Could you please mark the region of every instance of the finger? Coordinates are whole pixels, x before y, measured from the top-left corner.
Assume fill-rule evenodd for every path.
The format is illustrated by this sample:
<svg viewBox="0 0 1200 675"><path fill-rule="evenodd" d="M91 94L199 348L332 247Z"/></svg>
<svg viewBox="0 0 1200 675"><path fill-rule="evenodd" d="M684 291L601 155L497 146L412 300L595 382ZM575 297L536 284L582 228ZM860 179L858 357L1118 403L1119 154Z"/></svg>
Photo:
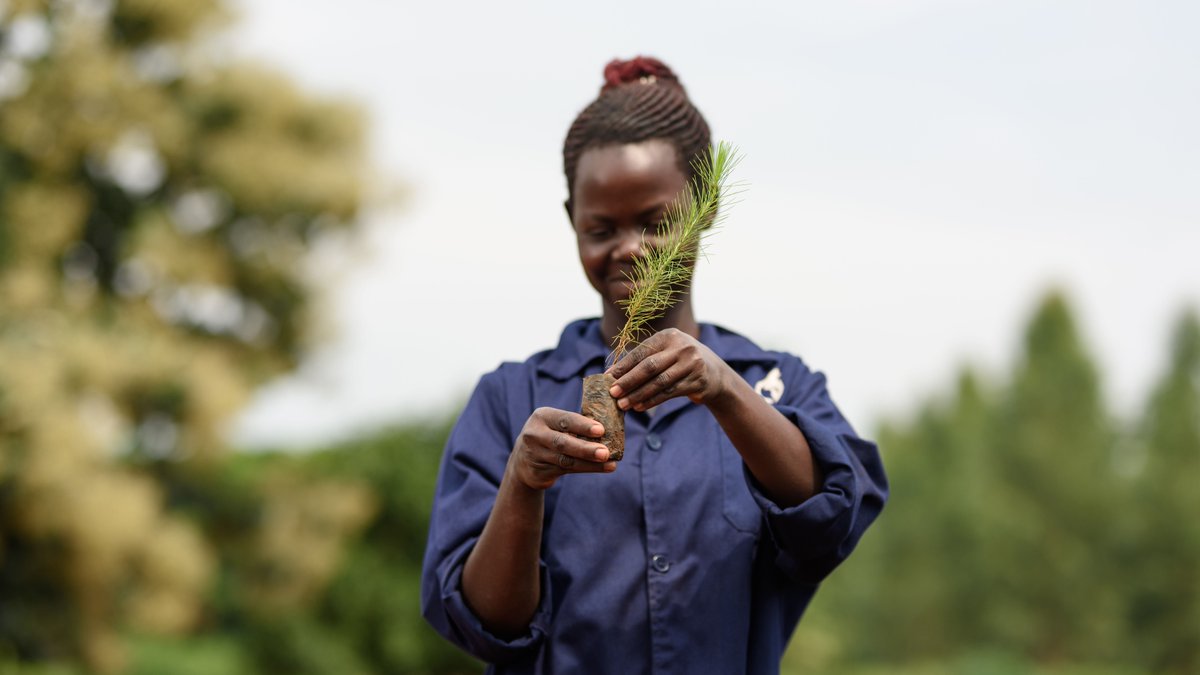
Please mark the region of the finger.
<svg viewBox="0 0 1200 675"><path fill-rule="evenodd" d="M655 334L624 355L618 362L608 369L608 373L612 375L615 379L619 379L624 375L629 372L646 358L660 349L660 344L666 339L662 332Z"/></svg>
<svg viewBox="0 0 1200 675"><path fill-rule="evenodd" d="M618 406L625 409L643 404L647 407L651 407L650 400L665 400L686 392L681 390L681 386L690 373L687 368L676 362L665 370L652 377L640 386L630 391L623 397L618 400Z"/></svg>
<svg viewBox="0 0 1200 675"><path fill-rule="evenodd" d="M647 399L632 403L632 407L636 410L641 411L650 409L672 398L680 396L688 396L701 390L698 377L694 373L674 383L670 388L661 391Z"/></svg>
<svg viewBox="0 0 1200 675"><path fill-rule="evenodd" d="M568 434L598 438L603 436L604 428L599 422L578 413L551 408L544 407L539 409L534 413L544 424L547 428Z"/></svg>
<svg viewBox="0 0 1200 675"><path fill-rule="evenodd" d="M617 462L613 461L605 462L587 462L577 463L571 470L572 473L610 473L616 470Z"/></svg>
<svg viewBox="0 0 1200 675"><path fill-rule="evenodd" d="M568 462L563 461L563 455L558 459L558 469L563 473L606 473L615 470L617 462L613 461L598 462L573 460Z"/></svg>
<svg viewBox="0 0 1200 675"><path fill-rule="evenodd" d="M678 356L672 351L661 351L650 354L646 357L616 382L610 392L619 398L627 396L654 382L656 378L666 375L675 364ZM660 379L658 385L660 389L671 384L667 379Z"/></svg>
<svg viewBox="0 0 1200 675"><path fill-rule="evenodd" d="M544 448L538 452L537 458L534 463L535 468L544 473L561 475L571 473L604 473L614 471L617 463L613 461L593 461L574 457L561 453L556 453Z"/></svg>
<svg viewBox="0 0 1200 675"><path fill-rule="evenodd" d="M583 439L569 433L552 429L545 429L534 435L536 444L540 447L539 461L557 462L559 456L563 455L583 461L604 461L608 459L610 453L607 447L594 441Z"/></svg>

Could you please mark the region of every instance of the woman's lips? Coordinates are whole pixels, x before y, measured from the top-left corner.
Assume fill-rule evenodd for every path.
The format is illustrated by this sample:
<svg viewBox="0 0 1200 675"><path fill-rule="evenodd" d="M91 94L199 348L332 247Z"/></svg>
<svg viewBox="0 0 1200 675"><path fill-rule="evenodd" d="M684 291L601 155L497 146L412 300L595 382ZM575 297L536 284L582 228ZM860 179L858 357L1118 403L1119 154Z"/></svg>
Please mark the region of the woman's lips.
<svg viewBox="0 0 1200 675"><path fill-rule="evenodd" d="M608 275L607 280L609 283L620 282L631 282L634 271L634 267L621 267L612 272Z"/></svg>

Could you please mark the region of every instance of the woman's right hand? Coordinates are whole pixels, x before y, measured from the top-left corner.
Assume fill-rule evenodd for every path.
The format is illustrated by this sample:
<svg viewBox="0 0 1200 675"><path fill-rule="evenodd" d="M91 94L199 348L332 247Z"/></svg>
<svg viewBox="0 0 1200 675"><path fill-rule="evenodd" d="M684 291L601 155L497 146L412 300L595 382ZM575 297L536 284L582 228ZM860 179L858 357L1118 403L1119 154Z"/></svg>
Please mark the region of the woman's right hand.
<svg viewBox="0 0 1200 675"><path fill-rule="evenodd" d="M542 406L532 413L521 430L509 459L508 472L521 483L533 490L546 490L562 475L573 473L607 473L616 470L616 461L608 461L609 450L602 444L584 438L602 438L604 430L601 424L580 414Z"/></svg>

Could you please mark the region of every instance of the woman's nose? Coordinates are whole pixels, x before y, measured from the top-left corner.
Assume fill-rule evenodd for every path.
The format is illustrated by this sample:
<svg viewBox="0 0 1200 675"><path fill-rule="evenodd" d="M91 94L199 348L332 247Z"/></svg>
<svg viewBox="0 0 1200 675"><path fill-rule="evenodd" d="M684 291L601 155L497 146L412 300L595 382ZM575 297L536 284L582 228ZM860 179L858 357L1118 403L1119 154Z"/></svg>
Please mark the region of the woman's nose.
<svg viewBox="0 0 1200 675"><path fill-rule="evenodd" d="M643 236L643 231L639 228L630 228L623 233L613 250L613 257L619 260L630 260L642 256L644 243Z"/></svg>

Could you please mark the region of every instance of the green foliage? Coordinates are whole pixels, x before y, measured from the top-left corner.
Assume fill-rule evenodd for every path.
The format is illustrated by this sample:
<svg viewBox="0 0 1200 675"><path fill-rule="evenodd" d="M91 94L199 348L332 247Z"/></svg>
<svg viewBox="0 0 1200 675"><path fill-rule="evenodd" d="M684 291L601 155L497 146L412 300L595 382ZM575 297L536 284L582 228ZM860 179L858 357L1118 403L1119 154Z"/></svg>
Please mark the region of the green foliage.
<svg viewBox="0 0 1200 675"><path fill-rule="evenodd" d="M996 512L1008 516L995 525L1005 537L1005 546L993 550L999 563L994 581L1003 594L1004 617L992 626L1011 646L1027 649L1043 659L1075 659L1116 657L1108 652L1123 630L1118 589L1109 582L1117 577L1114 518L1120 518L1121 491L1125 489L1114 467L1115 425L1103 404L1096 367L1083 348L1064 298L1055 294L1046 299L1035 314L1026 333L1026 346L1007 394L998 411L994 450L1004 481L997 494Z"/></svg>
<svg viewBox="0 0 1200 675"><path fill-rule="evenodd" d="M1175 329L1169 365L1151 397L1141 429L1144 469L1136 478L1133 493L1144 506L1134 513L1130 542L1123 559L1140 571L1133 579L1133 599L1128 612L1129 628L1140 653L1151 668L1164 672L1195 672L1200 669L1200 530L1194 522L1200 510L1200 375L1200 318L1192 311L1182 316Z"/></svg>
<svg viewBox="0 0 1200 675"><path fill-rule="evenodd" d="M251 675L254 671L247 666L245 651L236 640L223 636L216 637L206 636L193 637L186 639L150 636L135 636L131 638L131 654L129 675L213 675L218 673L222 675Z"/></svg>
<svg viewBox="0 0 1200 675"><path fill-rule="evenodd" d="M255 624L247 640L260 673L288 673L296 675L323 675L329 673L336 673L348 675L364 675L370 672L348 642L337 632L329 630L310 616L297 616L281 617L274 621Z"/></svg>
<svg viewBox="0 0 1200 675"><path fill-rule="evenodd" d="M626 313L626 322L614 339L613 357L618 357L644 336L652 322L663 315L689 286L697 259L702 253L706 238L713 233L723 216L718 213L722 198L728 207L732 194L728 179L739 160L736 149L722 141L694 163L694 177L685 193L669 207L660 231L661 237L651 246L644 246L644 255L637 258L631 275L632 289L630 297L619 302Z"/></svg>
<svg viewBox="0 0 1200 675"><path fill-rule="evenodd" d="M185 660L194 673L381 673L479 673L482 667L435 634L421 617L419 591L422 559L438 464L450 426L444 422L397 428L308 454L270 453L242 454L203 469L192 467L162 479L173 487L171 508L187 513L199 524L218 553L216 580L206 622L188 640L140 635L133 640L131 673L176 672L163 665Z"/></svg>
<svg viewBox="0 0 1200 675"><path fill-rule="evenodd" d="M892 488L890 504L858 550L824 585L798 632L785 664L792 673L1089 673L1194 672L1200 662L1200 533L1193 522L1200 509L1200 454L1200 325L1192 312L1183 317L1176 332L1170 366L1152 396L1143 420L1126 433L1104 405L1098 370L1084 346L1065 297L1053 292L1041 303L1028 325L1022 350L1010 376L997 382L965 369L952 390L925 403L911 419L886 423L879 435Z"/></svg>
<svg viewBox="0 0 1200 675"><path fill-rule="evenodd" d="M1141 675L1146 671L1126 666L1089 663L1044 664L1005 652L973 651L955 657L928 662L908 664L848 664L819 669L807 668L794 656L783 664L780 675L799 675L803 673L819 672L823 675Z"/></svg>
<svg viewBox="0 0 1200 675"><path fill-rule="evenodd" d="M342 632L373 671L379 673L456 673L479 672L480 667L435 633L421 617L419 592L422 561L438 466L450 424L442 423L396 429L370 438L340 446L312 457L311 468L316 474L354 479L368 485L381 499L379 511L349 554L347 561L318 610L330 630Z"/></svg>
<svg viewBox="0 0 1200 675"><path fill-rule="evenodd" d="M206 58L203 37L228 15L220 0L119 0L115 2L12 0L0 3L0 46L17 24L46 35L45 45L0 53L8 83L0 94L0 599L0 657L25 662L77 662L99 671L118 671L127 663L121 631L181 636L197 629L209 613L208 596L224 558L195 518L210 516L203 503L179 508L188 472L222 461L224 426L257 384L292 367L311 336L311 290L302 278L304 255L314 241L351 227L360 205L366 173L360 114L346 104L311 99L276 74ZM331 572L280 563L279 519L345 524L333 538L295 537L324 552L353 526L355 504L344 488L305 487L310 493L342 489L342 497L317 502L336 510L323 516L288 499L281 487L261 497L261 529L241 533L254 564L293 575L289 584L249 587L276 596L314 592ZM332 566L338 557L326 553L313 558Z"/></svg>

